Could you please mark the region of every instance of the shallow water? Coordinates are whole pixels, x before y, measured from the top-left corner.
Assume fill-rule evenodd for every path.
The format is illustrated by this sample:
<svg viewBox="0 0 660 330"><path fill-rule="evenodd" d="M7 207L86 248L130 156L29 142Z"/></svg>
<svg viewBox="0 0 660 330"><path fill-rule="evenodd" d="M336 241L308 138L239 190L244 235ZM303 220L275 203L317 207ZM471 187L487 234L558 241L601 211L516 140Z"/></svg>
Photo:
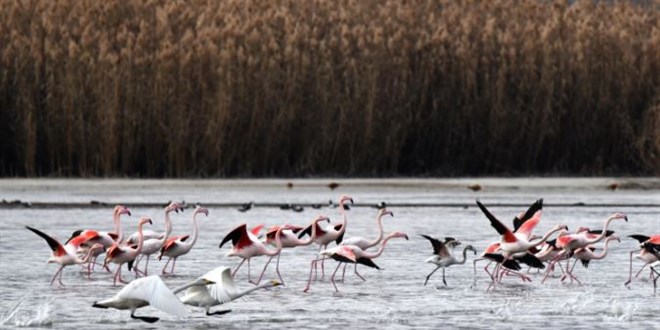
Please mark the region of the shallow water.
<svg viewBox="0 0 660 330"><path fill-rule="evenodd" d="M170 200L185 200L189 202L325 203L343 193L350 194L359 204L391 203L430 203L449 202L473 205L476 197L486 204L506 203L526 205L542 197L548 205L580 202L605 205L598 207L546 207L536 232L541 233L558 223L598 228L613 211L629 215L629 222L614 221L611 226L622 238L621 243L613 242L605 260L592 261L588 269L577 266L575 273L584 285L562 283L556 277L541 285L539 275L532 275L533 283L524 283L509 277L495 290L487 291L489 278L480 268L474 279L470 254L467 264L447 268L447 287L442 286L441 270L423 287L424 278L435 266L423 262L431 255L431 244L418 235L452 236L481 250L499 237L476 207L393 207L394 218L384 220L385 231L405 231L411 240L392 240L382 256L374 261L384 270L360 269L368 281L364 284L348 267L346 283L338 283L339 294L327 280L314 282L309 293L301 292L307 280L309 265L318 248L311 246L283 252L280 268L287 286L261 291L217 309L231 308L233 312L222 316L206 317L201 309L189 308L190 317L178 320L149 307L139 310L137 315L161 316L161 321L151 325L130 319L128 311L100 310L91 307L93 301L112 296L120 289L112 287L112 274L95 273L90 281L74 266L65 268L62 288L48 286L57 268L55 264L46 264L50 251L46 243L23 226L30 225L65 240L73 230L81 228L112 230L111 206L91 209L61 208L0 208L0 323L3 327L44 326L59 328L87 328L94 326L110 329L133 327L162 329L176 326L199 329L208 327L289 329L294 326L323 329L330 328L390 329L409 328L544 328L548 327L593 328L598 327L660 329L660 293L655 296L646 269L628 290L623 285L628 276L628 252L638 244L626 235L660 233L660 192L657 188L606 190L607 179L499 179L475 180L372 180L343 181L339 188L332 191L325 186L326 180L298 180L290 190L284 180L216 181L42 180L0 180L0 199L29 201L72 202L104 201L110 203L147 202L164 203ZM175 276L163 279L168 286L174 287L193 279L217 266L235 267L241 260L225 258L229 248L217 249L223 235L241 223L273 225L282 223L305 224L321 212L336 221L340 220L338 208L306 209L300 213L258 206L243 214L234 208L210 208L209 218L200 218L200 236L191 253L179 259ZM349 212L347 236L358 235L370 238L376 235L375 222L376 208L355 207ZM125 234L133 233L138 217L146 214L154 219L154 230L163 231L162 208L132 208L133 216L123 218ZM174 234L190 233L190 209L173 216ZM490 210L506 223L526 207L495 207ZM249 287L245 265L236 277L240 287ZM267 259L257 258L252 261L252 274L257 276ZM466 184L478 181L484 185L483 191L474 192L465 188ZM149 272L158 273L164 263L151 260ZM269 268L266 278L276 278L274 268ZM325 269L329 274L335 266L331 261ZM625 206L632 204L649 204L645 207ZM634 262L635 271L642 264ZM133 277L124 271L126 280Z"/></svg>

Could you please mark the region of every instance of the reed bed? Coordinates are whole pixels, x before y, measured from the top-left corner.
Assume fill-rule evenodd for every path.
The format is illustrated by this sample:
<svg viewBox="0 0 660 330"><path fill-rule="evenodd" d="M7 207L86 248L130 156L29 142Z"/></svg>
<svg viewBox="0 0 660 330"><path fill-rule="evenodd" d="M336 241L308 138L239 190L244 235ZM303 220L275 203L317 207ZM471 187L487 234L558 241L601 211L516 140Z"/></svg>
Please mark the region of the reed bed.
<svg viewBox="0 0 660 330"><path fill-rule="evenodd" d="M334 0L119 1L60 0L56 1L2 0L0 8L0 176L109 176L186 177L339 175L344 176L433 175L441 176L543 174L595 175L612 174L660 174L660 2L528 1Z"/></svg>

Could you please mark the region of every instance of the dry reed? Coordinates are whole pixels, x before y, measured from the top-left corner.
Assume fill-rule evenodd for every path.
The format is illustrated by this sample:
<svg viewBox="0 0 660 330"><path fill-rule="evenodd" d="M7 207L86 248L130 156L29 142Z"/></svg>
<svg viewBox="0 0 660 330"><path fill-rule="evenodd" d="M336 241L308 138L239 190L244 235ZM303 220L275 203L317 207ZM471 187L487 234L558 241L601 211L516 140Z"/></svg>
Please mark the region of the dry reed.
<svg viewBox="0 0 660 330"><path fill-rule="evenodd" d="M660 174L660 2L563 2L542 1L366 0L188 1L2 0L0 10L0 176L176 176L421 175L550 174L600 175L605 174Z"/></svg>

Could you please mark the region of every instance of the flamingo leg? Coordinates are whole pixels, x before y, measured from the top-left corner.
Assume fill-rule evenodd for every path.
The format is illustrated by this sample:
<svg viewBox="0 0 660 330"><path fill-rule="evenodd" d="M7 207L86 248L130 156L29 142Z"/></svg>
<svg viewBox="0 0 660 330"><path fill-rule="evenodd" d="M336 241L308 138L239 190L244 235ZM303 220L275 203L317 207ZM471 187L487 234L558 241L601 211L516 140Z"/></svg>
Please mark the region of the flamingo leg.
<svg viewBox="0 0 660 330"><path fill-rule="evenodd" d="M340 282L344 283L345 272L346 270L347 265L345 262L344 265L342 273L342 277Z"/></svg>
<svg viewBox="0 0 660 330"><path fill-rule="evenodd" d="M334 287L337 293L339 291L335 283L334 279L335 275L337 272L342 263L340 262L339 262L332 275L330 278L330 280Z"/></svg>
<svg viewBox="0 0 660 330"><path fill-rule="evenodd" d="M61 274L63 269L64 269L64 266L61 266L58 270L54 275L50 283L51 287L52 286L57 276Z"/></svg>
<svg viewBox="0 0 660 330"><path fill-rule="evenodd" d="M134 263L132 267L133 267L135 274L136 278L140 277L139 276L138 271L139 271L138 266L139 266L139 262L142 260L143 256L144 255L138 255L136 258Z"/></svg>
<svg viewBox="0 0 660 330"><path fill-rule="evenodd" d="M445 267L442 267L443 282L446 287L447 285L445 278Z"/></svg>
<svg viewBox="0 0 660 330"><path fill-rule="evenodd" d="M624 286L628 286L628 285L632 280L632 260L633 254L638 250L634 250L629 252L629 278L624 284ZM643 267L642 268L643 270Z"/></svg>
<svg viewBox="0 0 660 330"><path fill-rule="evenodd" d="M258 285L260 282L267 268L273 257L272 255L268 260L263 269L256 283L252 282L253 284ZM279 257L279 254L278 255Z"/></svg>
<svg viewBox="0 0 660 330"><path fill-rule="evenodd" d="M642 271L648 264L644 264L636 274L635 277L636 279Z"/></svg>
<svg viewBox="0 0 660 330"><path fill-rule="evenodd" d="M147 273L148 271L148 262L149 264L150 255L147 255L146 263L143 274L144 274L145 277L149 275Z"/></svg>
<svg viewBox="0 0 660 330"><path fill-rule="evenodd" d="M281 283L283 286L285 285L282 277L280 273L279 268L280 257L281 253L278 253L277 258L276 268L276 272L279 278Z"/></svg>
<svg viewBox="0 0 660 330"><path fill-rule="evenodd" d="M358 273L357 268L357 263L355 263L354 269L354 273L365 282L366 282L366 280L362 275Z"/></svg>
<svg viewBox="0 0 660 330"><path fill-rule="evenodd" d="M316 260L312 260L310 266L310 272L308 281L306 286L303 290L303 292L307 292L310 288L311 283L312 279L312 275L314 272L315 267L317 262L318 262L318 259L314 259Z"/></svg>
<svg viewBox="0 0 660 330"><path fill-rule="evenodd" d="M237 272L246 260L247 259L242 259L241 263L239 263L239 264L233 272L232 275L232 277L236 277L235 276Z"/></svg>
<svg viewBox="0 0 660 330"><path fill-rule="evenodd" d="M173 275L174 275L174 270L177 259L177 257L175 257L174 256L173 261L170 274Z"/></svg>
<svg viewBox="0 0 660 330"><path fill-rule="evenodd" d="M119 265L118 268L118 278L119 282L126 284L129 283L127 282L122 279L121 272L121 266L123 265Z"/></svg>
<svg viewBox="0 0 660 330"><path fill-rule="evenodd" d="M167 267L172 259L171 256L166 263L162 270L162 274L167 276L168 272L166 272Z"/></svg>
<svg viewBox="0 0 660 330"><path fill-rule="evenodd" d="M657 274L653 280L654 290L654 295L656 294L657 286L657 281L660 277L660 272L657 271L654 267L650 267L650 268L653 272Z"/></svg>
<svg viewBox="0 0 660 330"><path fill-rule="evenodd" d="M424 283L424 286L426 286L428 281L429 281L430 277L440 268L442 268L441 266L437 266L430 274L428 274Z"/></svg>

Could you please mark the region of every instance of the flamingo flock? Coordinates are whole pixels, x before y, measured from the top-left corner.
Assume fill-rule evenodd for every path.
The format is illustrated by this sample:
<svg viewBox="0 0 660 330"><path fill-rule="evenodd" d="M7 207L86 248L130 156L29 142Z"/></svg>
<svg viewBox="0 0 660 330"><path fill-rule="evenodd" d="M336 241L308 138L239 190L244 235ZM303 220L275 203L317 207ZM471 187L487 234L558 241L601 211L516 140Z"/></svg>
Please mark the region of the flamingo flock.
<svg viewBox="0 0 660 330"><path fill-rule="evenodd" d="M192 233L173 236L171 213L184 212L183 203L172 202L164 208L164 232L145 229L145 225L153 226L154 222L151 217L143 216L138 219L136 232L124 240L120 216L131 216L131 210L118 204L113 211L114 232L106 232L90 229L76 230L64 244L52 236L30 226L25 227L46 241L53 252L47 262L61 265L50 281L51 286L57 281L63 287L62 274L65 267L77 264L85 267L89 278L99 257L105 252L103 269L110 272L109 266L114 264L113 287L119 282L127 284L114 297L94 302L92 307L131 310L130 318L150 323L158 321L156 317L134 315L137 309L150 306L177 317L188 316L185 305L202 308L207 316L224 315L232 310L209 311L211 307L224 304L258 290L286 285L279 267L282 249L299 251L303 247L316 243L320 246L318 253L309 255L309 276L302 292L310 292L312 283L324 279L324 262L336 260L336 266L329 280L335 291L339 291L335 278L340 267L344 266L340 282L344 281L345 269L348 264L354 264L354 274L366 283L365 277L357 271L357 264L382 271L375 260L383 255L388 242L397 238L409 239L408 234L398 231L384 231L383 216L395 217L383 202L376 215L376 236L372 239L356 236L344 238L348 225L348 203L353 204L352 196L341 195L338 200L340 223L332 224L328 215L317 215L304 227L285 223L271 227L261 236L263 225L259 224L248 229L248 223L241 223L220 238L219 249L231 241L231 248L226 254L227 258L237 257L242 260L233 268L220 266L193 280L171 291L161 278L173 275L177 259L189 253L197 242L199 231L198 215L209 217L209 210L201 206L195 208L191 215ZM562 273L560 282L570 281L582 284L574 274L578 260L585 269L593 262L607 257L609 244L621 241L621 237L609 228L617 220L629 221L625 214L615 213L604 221L602 229L579 227L572 233L565 224L555 224L541 235L532 233L540 224L543 211L543 200L539 199L526 210L515 216L511 228L499 220L479 199L475 203L487 220L483 225L490 225L498 234L473 262L475 281L478 276L476 263L481 260L489 261L484 270L490 279L488 290L502 284L506 276L518 278L524 282L533 282L530 268L535 268L542 277L541 283L545 283L558 268ZM419 233L420 237L431 243L432 255L424 261L436 267L426 276L423 286L427 285L433 274L442 268L442 283L447 286L446 268L465 264L471 256L479 253L474 244L465 245L450 233L443 240L426 233ZM639 243L639 248L629 252L629 277L625 284L628 288L647 266L655 295L660 271L660 235L635 234L628 236ZM157 253L159 262L164 257L168 258L160 275L148 275L149 257ZM261 256L268 257L258 278L254 281L251 274L251 260ZM236 284L238 271L247 260L247 282L254 286L239 290ZM271 261L277 256L275 270L278 280L271 280L261 283ZM136 275L132 282L123 280L121 270L124 265ZM632 278L633 259L639 260L644 264ZM527 274L523 273L521 263L529 267ZM137 266L145 259L142 269ZM320 263L321 278L317 270Z"/></svg>

